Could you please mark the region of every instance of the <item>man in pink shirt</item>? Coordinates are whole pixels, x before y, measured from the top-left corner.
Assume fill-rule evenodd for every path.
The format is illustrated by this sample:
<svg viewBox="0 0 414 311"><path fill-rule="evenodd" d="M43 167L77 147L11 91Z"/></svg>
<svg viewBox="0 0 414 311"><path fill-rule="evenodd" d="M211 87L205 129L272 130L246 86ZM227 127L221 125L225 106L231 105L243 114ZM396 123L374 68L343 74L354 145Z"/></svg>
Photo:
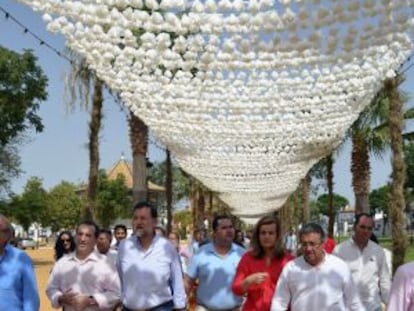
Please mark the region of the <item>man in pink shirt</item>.
<svg viewBox="0 0 414 311"><path fill-rule="evenodd" d="M414 262L410 262L399 267L396 272L394 278L391 288L391 290L387 307L387 311L414 311Z"/></svg>
<svg viewBox="0 0 414 311"><path fill-rule="evenodd" d="M113 263L104 255L100 254L95 250L95 246L99 230L96 224L91 221L84 221L78 225L75 238L76 242L76 251L63 257L55 263L49 278L46 293L54 308L62 307L66 311L95 311L112 310L119 301L120 297L120 280L116 269Z"/></svg>

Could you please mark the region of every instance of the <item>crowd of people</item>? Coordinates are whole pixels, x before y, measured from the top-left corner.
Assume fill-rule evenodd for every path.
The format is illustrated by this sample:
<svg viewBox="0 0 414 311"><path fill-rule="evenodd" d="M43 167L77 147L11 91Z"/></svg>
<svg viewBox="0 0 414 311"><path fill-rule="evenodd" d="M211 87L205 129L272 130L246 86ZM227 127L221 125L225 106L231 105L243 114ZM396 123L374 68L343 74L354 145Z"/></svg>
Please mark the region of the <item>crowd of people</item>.
<svg viewBox="0 0 414 311"><path fill-rule="evenodd" d="M316 311L331 310L380 311L385 305L388 311L414 311L414 294L412 282L414 271L414 262L403 265L397 270L392 285L390 269L384 250L371 240L374 222L369 214L356 215L352 237L336 246L331 236L327 238L321 226L315 223L304 224L297 233L292 229L282 236L279 220L273 216L265 216L258 221L248 240L241 231L235 230L232 218L227 215L217 215L212 222L212 232L209 239L203 230L197 231L193 240L185 249L180 244L179 235L175 232L165 233L158 225L157 209L146 201L134 205L132 220L133 234L127 237L127 228L122 225L116 225L113 231L101 229L92 221L84 221L78 224L74 236L67 230L58 235L55 246L55 263L50 273L46 293L53 307L69 311L93 311L97 310L120 311L158 311L189 310L189 297L193 292L195 299L194 311ZM24 252L9 244L12 234L12 226L6 218L0 214L0 310L23 311L39 311L39 298L35 275L30 257ZM110 244L114 235L115 243Z"/></svg>

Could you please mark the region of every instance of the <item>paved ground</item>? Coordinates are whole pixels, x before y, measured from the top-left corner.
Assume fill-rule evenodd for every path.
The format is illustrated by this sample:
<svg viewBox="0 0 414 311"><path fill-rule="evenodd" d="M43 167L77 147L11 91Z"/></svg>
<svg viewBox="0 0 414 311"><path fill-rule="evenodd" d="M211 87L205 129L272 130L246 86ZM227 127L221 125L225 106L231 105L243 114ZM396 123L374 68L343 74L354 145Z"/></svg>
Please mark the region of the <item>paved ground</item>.
<svg viewBox="0 0 414 311"><path fill-rule="evenodd" d="M45 293L46 286L49 274L54 263L54 259L53 258L54 252L52 248L42 248L35 250L25 250L32 259L34 263L37 281L39 290L40 300L40 311L48 311L57 310L52 308L50 303Z"/></svg>

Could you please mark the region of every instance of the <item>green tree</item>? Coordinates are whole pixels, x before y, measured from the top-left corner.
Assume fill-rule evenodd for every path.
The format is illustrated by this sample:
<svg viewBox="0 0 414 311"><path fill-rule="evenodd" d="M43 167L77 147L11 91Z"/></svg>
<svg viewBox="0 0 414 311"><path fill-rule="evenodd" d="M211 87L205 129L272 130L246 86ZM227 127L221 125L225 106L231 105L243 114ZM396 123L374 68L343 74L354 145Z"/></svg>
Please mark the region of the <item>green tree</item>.
<svg viewBox="0 0 414 311"><path fill-rule="evenodd" d="M4 198L7 194L11 193L10 188L10 182L13 178L18 177L21 172L20 166L21 162L20 157L18 151L18 139L13 137L12 141L3 146L0 144L0 198Z"/></svg>
<svg viewBox="0 0 414 311"><path fill-rule="evenodd" d="M11 211L13 218L17 220L23 227L26 232L32 223L36 222L44 226L47 226L49 221L48 217L47 206L48 194L43 187L41 178L36 177L31 177L27 182L21 195L12 197L10 205Z"/></svg>
<svg viewBox="0 0 414 311"><path fill-rule="evenodd" d="M403 149L404 151L404 156L406 167L406 174L405 187L411 192L413 192L414 188L414 142L410 141L405 144Z"/></svg>
<svg viewBox="0 0 414 311"><path fill-rule="evenodd" d="M181 238L184 239L186 238L187 228L191 227L192 221L192 215L190 210L189 209L185 209L185 210L178 211L174 213L173 218L174 222L178 225L178 230Z"/></svg>
<svg viewBox="0 0 414 311"><path fill-rule="evenodd" d="M183 198L188 197L190 192L190 182L188 178L178 166L172 163L172 201L173 205ZM154 163L153 167L150 168L148 173L149 179L157 184L164 185L166 184L167 175L166 172L166 162L164 161L162 162ZM160 201L160 205L165 207L166 205L165 199L163 196Z"/></svg>
<svg viewBox="0 0 414 311"><path fill-rule="evenodd" d="M383 213L383 230L382 235L385 235L385 228L388 222L389 208L391 201L391 189L390 185L386 185L372 191L371 192L369 198L370 210L371 214L382 211Z"/></svg>
<svg viewBox="0 0 414 311"><path fill-rule="evenodd" d="M51 189L48 196L48 204L49 222L48 224L53 232L57 232L63 229L71 230L75 228L80 219L81 211L81 206L83 205L82 198L77 193L78 186L68 182L63 181Z"/></svg>
<svg viewBox="0 0 414 311"><path fill-rule="evenodd" d="M380 212L381 211L387 214L388 214L388 210L390 202L391 197L390 196L390 189L391 189L390 185L386 185L379 188L372 190L369 197L370 207L370 213L372 214L376 212Z"/></svg>
<svg viewBox="0 0 414 311"><path fill-rule="evenodd" d="M100 170L98 184L98 188L96 210L97 221L103 228L108 228L113 221L118 217L125 218L130 216L130 207L132 204L130 196L128 194L128 189L125 185L125 179L123 175L118 175L115 180L109 180L104 170Z"/></svg>
<svg viewBox="0 0 414 311"><path fill-rule="evenodd" d="M33 127L37 132L43 131L43 125L40 118L37 114L41 102L47 99L47 78L43 73L40 67L36 65L36 58L29 49L20 54L12 51L0 46L0 125L0 145L5 145L12 139L17 137L23 132Z"/></svg>
<svg viewBox="0 0 414 311"><path fill-rule="evenodd" d="M331 196L328 194L322 194L317 198L316 203L317 208L319 212L319 213L324 215L329 216L329 201L331 200ZM349 204L349 201L344 197L340 195L334 193L332 196L333 200L334 212L335 216L339 210Z"/></svg>
<svg viewBox="0 0 414 311"><path fill-rule="evenodd" d="M12 51L0 46L0 150L0 196L4 196L5 193L9 191L9 184L11 179L18 176L20 172L20 159L18 155L18 147L22 142L22 137L26 131L33 128L36 132L40 132L44 129L40 118L37 113L41 102L47 100L47 78L36 63L37 59L29 49L20 54Z"/></svg>

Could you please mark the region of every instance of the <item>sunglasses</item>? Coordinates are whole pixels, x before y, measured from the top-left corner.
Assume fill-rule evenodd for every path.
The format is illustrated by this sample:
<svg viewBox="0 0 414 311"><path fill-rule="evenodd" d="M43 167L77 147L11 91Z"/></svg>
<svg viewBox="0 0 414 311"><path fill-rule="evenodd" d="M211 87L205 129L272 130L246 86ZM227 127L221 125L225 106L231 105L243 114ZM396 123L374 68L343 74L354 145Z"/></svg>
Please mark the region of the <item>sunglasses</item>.
<svg viewBox="0 0 414 311"><path fill-rule="evenodd" d="M60 239L60 241L64 243L65 242L70 242L70 239Z"/></svg>

